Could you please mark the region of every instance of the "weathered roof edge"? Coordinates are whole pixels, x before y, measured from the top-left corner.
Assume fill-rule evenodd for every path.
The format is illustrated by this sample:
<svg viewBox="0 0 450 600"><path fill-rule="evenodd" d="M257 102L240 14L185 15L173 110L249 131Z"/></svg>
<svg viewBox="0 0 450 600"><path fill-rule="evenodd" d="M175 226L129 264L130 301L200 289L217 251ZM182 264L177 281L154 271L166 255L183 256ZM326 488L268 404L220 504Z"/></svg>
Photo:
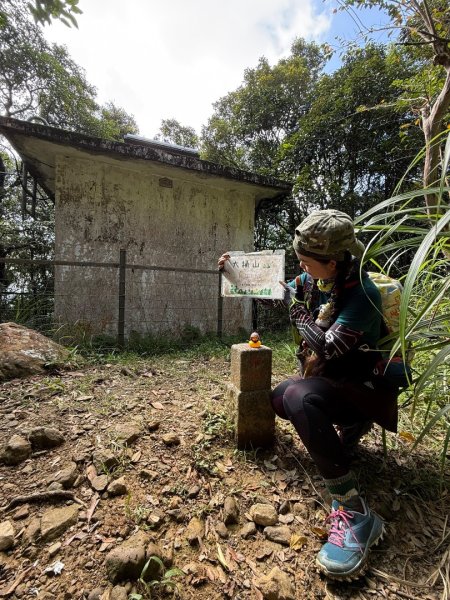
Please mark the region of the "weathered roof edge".
<svg viewBox="0 0 450 600"><path fill-rule="evenodd" d="M272 177L260 175L231 167L227 167L214 163L190 156L180 154L175 151L163 150L142 145L113 141L54 127L8 117L0 117L0 132L12 142L11 138L15 133L37 138L62 145L69 145L92 153L114 155L126 158L133 158L157 162L167 165L211 175L239 181L244 183L284 190L288 195L292 188L292 184Z"/></svg>

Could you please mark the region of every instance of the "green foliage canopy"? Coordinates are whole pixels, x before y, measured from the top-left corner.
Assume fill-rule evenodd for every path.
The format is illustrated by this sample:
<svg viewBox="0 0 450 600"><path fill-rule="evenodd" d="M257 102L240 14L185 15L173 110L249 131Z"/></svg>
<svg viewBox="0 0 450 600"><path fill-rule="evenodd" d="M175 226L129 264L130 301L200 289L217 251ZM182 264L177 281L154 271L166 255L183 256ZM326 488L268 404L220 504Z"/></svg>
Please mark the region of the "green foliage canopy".
<svg viewBox="0 0 450 600"><path fill-rule="evenodd" d="M440 171L443 135L448 124L450 101L450 4L441 0L341 0L342 9L375 7L384 10L391 19L390 24L386 27L392 35L397 34L397 43L401 44L416 61L417 68L413 76L398 79L398 85L402 92L399 97L399 105L409 105L409 110L414 111L423 132L426 148L423 171L423 184L426 189L435 184L440 179ZM429 214L439 212L436 194L427 194L425 198ZM375 29L370 28L365 33L366 40Z"/></svg>
<svg viewBox="0 0 450 600"><path fill-rule="evenodd" d="M155 139L169 143L191 148L198 148L199 144L199 138L193 127L181 125L177 119L167 119L162 120L159 132L156 134Z"/></svg>
<svg viewBox="0 0 450 600"><path fill-rule="evenodd" d="M312 91L319 74L327 59L328 47L298 39L292 45L290 56L271 66L266 58L261 58L256 68L245 70L243 83L238 89L230 93L215 103L213 115L202 131L202 145L204 157L213 161L265 174L283 174L278 165L280 148L284 139L296 129L299 117L306 112L312 99Z"/></svg>
<svg viewBox="0 0 450 600"><path fill-rule="evenodd" d="M0 9L0 30L5 26L11 13L19 7L28 11L33 17L36 23L41 25L50 24L53 19L58 19L68 27L73 26L77 27L76 15L83 14L78 5L79 0L34 0L34 2L27 2L23 0L3 0L3 5Z"/></svg>

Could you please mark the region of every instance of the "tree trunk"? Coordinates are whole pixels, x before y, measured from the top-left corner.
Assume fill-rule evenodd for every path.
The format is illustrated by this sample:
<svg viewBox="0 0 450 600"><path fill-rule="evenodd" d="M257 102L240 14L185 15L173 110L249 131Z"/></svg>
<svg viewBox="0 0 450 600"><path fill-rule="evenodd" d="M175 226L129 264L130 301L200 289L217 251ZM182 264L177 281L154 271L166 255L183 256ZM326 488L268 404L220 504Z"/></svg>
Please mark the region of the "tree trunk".
<svg viewBox="0 0 450 600"><path fill-rule="evenodd" d="M435 186L439 180L440 150L441 139L437 140L434 138L442 132L442 120L450 105L450 66L446 66L446 79L443 87L433 106L429 109L428 114L424 111L422 116L423 128L426 146L426 151L423 176L423 183L424 189ZM429 216L435 215L440 213L438 206L438 198L437 194L426 194L425 199Z"/></svg>

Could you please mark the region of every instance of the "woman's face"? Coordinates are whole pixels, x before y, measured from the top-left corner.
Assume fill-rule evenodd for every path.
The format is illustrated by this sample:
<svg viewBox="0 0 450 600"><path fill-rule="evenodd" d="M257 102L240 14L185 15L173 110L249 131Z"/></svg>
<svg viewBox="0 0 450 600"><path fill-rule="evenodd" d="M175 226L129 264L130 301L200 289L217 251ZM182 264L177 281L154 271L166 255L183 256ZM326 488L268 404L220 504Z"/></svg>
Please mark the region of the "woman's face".
<svg viewBox="0 0 450 600"><path fill-rule="evenodd" d="M300 267L306 272L311 275L312 279L327 279L334 278L337 272L336 269L336 260L330 260L326 263L324 263L315 259L301 254L296 254L300 262Z"/></svg>

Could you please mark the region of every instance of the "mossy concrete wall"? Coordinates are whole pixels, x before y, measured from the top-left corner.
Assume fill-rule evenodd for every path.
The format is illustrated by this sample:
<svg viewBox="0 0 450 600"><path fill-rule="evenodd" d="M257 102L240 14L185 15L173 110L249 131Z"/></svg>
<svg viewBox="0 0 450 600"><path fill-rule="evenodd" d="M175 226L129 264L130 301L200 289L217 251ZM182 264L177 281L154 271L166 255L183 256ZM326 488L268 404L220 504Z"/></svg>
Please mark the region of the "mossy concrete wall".
<svg viewBox="0 0 450 600"><path fill-rule="evenodd" d="M56 162L56 228L55 259L73 261L119 262L119 249L127 250L127 264L176 268L215 269L218 257L226 250L252 251L253 245L255 195L251 186L220 178L147 162L115 160L107 157L83 157L59 155ZM198 327L203 332L217 330L218 279L217 275L127 269L126 280L125 334L169 331L178 333L187 325ZM55 274L55 314L61 323L78 323L89 333L116 333L118 312L118 270L110 268L59 266ZM240 327L251 328L251 308L249 299L224 299L224 332L230 332Z"/></svg>

